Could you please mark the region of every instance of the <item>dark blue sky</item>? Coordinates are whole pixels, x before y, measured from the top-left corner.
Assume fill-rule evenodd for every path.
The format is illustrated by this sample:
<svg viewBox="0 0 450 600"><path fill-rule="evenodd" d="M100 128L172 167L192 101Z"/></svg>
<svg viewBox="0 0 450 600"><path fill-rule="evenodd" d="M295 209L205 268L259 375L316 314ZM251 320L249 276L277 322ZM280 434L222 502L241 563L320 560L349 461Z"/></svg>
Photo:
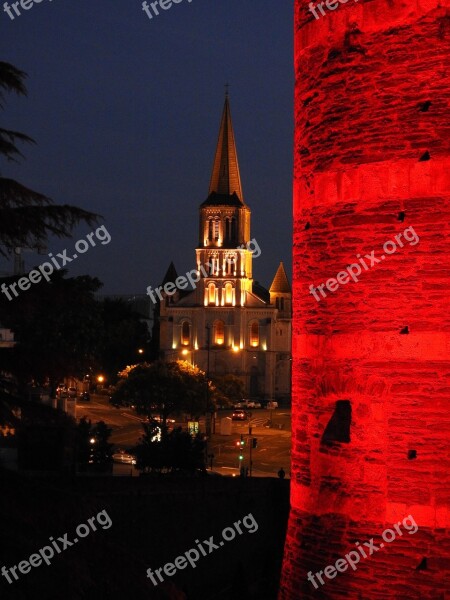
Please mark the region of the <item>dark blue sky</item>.
<svg viewBox="0 0 450 600"><path fill-rule="evenodd" d="M281 259L291 269L291 205L293 68L292 63L292 1L286 0L184 0L150 21L143 11L139 0L44 0L13 20L0 11L0 57L29 73L27 100L10 96L0 122L2 126L23 131L34 137L39 144L24 148L27 159L19 166L0 163L1 172L53 198L56 202L73 204L102 214L112 238L111 244L92 248L71 265L70 274L92 274L104 281L104 293L144 293L148 285L157 286L172 259L180 274L194 267L198 230L198 205L206 200L224 97L224 83L230 81L230 98L245 198L252 211L252 232L263 252L254 262L254 277L268 286ZM60 252L91 231L87 226L77 229L73 240L52 240L48 251ZM43 261L45 257L26 255L27 268Z"/></svg>

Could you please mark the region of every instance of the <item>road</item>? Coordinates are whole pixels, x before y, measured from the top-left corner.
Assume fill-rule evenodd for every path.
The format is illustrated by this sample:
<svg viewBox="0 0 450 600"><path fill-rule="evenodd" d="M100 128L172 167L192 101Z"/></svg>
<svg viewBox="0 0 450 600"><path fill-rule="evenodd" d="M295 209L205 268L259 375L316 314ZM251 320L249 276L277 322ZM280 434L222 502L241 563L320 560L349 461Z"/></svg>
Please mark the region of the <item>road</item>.
<svg viewBox="0 0 450 600"><path fill-rule="evenodd" d="M271 411L260 409L253 409L250 421L232 421L232 434L228 436L219 435L219 422L216 423L216 431L208 442L208 454L214 454L213 463L213 471L226 475L239 475L240 462L238 457L241 453L240 448L237 444L241 439L241 433L245 442L242 453L243 457L242 464L244 468L250 466L249 424L252 425L252 437L257 438L257 448L252 450L253 476L276 476L281 466L289 478L291 431L291 410L279 409ZM111 442L118 448L129 449L137 443L142 433L142 423L144 419L137 415L134 410L126 408L114 408L109 404L107 396L92 395L90 402L77 403L77 419L85 416L94 423L103 419L112 430ZM115 465L114 474L130 475L130 465ZM218 421L224 417L231 417L231 409L218 412ZM177 422L175 426L186 426L181 422ZM272 427L267 425L272 416Z"/></svg>

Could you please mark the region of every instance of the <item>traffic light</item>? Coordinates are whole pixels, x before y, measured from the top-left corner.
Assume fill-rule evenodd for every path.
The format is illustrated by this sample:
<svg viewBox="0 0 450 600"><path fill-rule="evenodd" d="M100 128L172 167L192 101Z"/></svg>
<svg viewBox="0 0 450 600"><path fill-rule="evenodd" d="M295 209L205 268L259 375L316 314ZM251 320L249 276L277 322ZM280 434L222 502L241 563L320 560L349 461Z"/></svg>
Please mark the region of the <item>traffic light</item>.
<svg viewBox="0 0 450 600"><path fill-rule="evenodd" d="M257 438L253 438L252 441L252 447L253 449L257 448Z"/></svg>
<svg viewBox="0 0 450 600"><path fill-rule="evenodd" d="M239 461L241 461L244 459L243 452L243 448L245 444L244 438L243 434L241 434L240 439L241 440L237 442L237 446L238 446L240 450L239 457Z"/></svg>

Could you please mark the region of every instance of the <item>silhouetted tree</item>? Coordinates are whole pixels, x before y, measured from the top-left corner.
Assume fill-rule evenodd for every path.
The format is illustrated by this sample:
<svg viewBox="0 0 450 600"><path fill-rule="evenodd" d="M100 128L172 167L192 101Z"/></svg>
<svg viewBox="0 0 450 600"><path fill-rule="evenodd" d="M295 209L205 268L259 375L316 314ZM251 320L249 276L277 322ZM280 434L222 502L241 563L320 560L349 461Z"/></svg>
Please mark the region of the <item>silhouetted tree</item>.
<svg viewBox="0 0 450 600"><path fill-rule="evenodd" d="M205 443L201 435L193 436L179 428L175 429L159 440L157 423L144 424L144 434L135 449L138 469L145 472L150 472L154 471L179 472L194 474L198 470L205 471Z"/></svg>
<svg viewBox="0 0 450 600"><path fill-rule="evenodd" d="M21 294L11 303L0 293L0 312L3 324L14 331L17 344L5 357L7 370L15 375L23 385L32 379L42 383L48 378L53 385L66 376L82 377L90 366L98 364L98 345L102 332L102 322L100 306L93 296L102 284L97 279L86 276L65 279L63 271L56 271L51 276L51 282L43 281L34 285L33 289Z"/></svg>
<svg viewBox="0 0 450 600"><path fill-rule="evenodd" d="M89 468L100 470L107 470L112 464L113 445L108 442L112 432L102 420L93 426L90 420L83 416L77 425L76 446L76 455L78 466L80 470L85 470Z"/></svg>
<svg viewBox="0 0 450 600"><path fill-rule="evenodd" d="M57 237L70 237L72 230L78 223L83 222L92 225L97 222L98 216L93 213L68 205L54 205L52 200L46 196L30 189L14 180L0 176L0 255L7 256L11 254L15 247L30 248L44 247L50 234ZM9 63L0 61L0 108L4 108L5 94L13 92L19 95L26 96L27 92L25 84L26 74ZM6 129L0 127L0 155L9 161L17 161L23 156L17 146L19 142L34 143L33 139L23 133Z"/></svg>
<svg viewBox="0 0 450 600"><path fill-rule="evenodd" d="M120 299L107 299L100 301L100 315L102 322L102 329L98 341L97 358L101 369L107 376L109 381L114 380L123 365L132 363L137 359L138 348L148 349L149 335L147 327L140 317L127 303Z"/></svg>

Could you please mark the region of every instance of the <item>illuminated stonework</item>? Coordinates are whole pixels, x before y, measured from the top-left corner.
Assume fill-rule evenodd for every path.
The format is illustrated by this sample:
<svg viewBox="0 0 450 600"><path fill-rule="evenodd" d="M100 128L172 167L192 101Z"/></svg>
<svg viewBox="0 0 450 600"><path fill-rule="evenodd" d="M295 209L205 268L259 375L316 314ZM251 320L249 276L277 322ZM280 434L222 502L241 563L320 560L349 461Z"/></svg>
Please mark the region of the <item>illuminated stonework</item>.
<svg viewBox="0 0 450 600"><path fill-rule="evenodd" d="M295 12L295 111L293 393L293 432L291 508L280 593L280 600L325 599L376 600L380 599L444 600L449 588L449 438L450 313L448 307L450 195L449 65L450 47L449 1L410 2L377 0L346 3L316 21L308 10L308 0L297 0ZM420 244L404 247L364 273L358 283L352 281L317 302L308 286L327 281L362 256L380 248L410 225L420 238ZM380 543L382 531L412 514L419 527L417 534L401 536L357 565L328 579L322 572L355 547L355 541ZM306 577L321 570L325 583L316 589Z"/></svg>
<svg viewBox="0 0 450 600"><path fill-rule="evenodd" d="M180 291L164 300L159 307L160 333L160 351L167 361L183 357L205 370L217 375L234 374L244 381L246 397L283 400L290 400L291 374L291 288L282 262L278 269L270 290L266 290L253 281L253 259L262 260L258 241L251 238L251 210L244 200L229 101L226 96L208 196L200 207L199 238L196 254L197 285L193 291ZM175 281L177 276L172 265L164 281Z"/></svg>

